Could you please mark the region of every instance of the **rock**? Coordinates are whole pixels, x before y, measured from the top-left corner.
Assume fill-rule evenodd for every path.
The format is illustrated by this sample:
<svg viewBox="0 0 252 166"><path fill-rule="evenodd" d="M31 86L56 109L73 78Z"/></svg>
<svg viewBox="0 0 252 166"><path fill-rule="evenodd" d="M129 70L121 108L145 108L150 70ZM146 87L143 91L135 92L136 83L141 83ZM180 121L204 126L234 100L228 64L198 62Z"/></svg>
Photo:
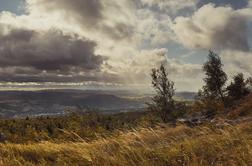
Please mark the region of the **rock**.
<svg viewBox="0 0 252 166"><path fill-rule="evenodd" d="M203 124L203 123L208 121L208 119L207 119L203 116L198 116L196 117L188 118L178 119L177 122L188 125L189 126L197 126Z"/></svg>

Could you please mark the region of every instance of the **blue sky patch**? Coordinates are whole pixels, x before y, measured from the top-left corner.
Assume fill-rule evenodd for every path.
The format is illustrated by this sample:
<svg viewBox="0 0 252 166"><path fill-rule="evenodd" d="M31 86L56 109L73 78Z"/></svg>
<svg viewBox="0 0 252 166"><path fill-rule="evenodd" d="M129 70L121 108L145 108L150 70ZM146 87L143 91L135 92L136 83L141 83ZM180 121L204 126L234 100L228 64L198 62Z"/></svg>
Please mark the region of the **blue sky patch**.
<svg viewBox="0 0 252 166"><path fill-rule="evenodd" d="M9 11L16 14L20 15L20 14L24 13L24 5L25 1L23 0L0 0L0 12L5 11Z"/></svg>
<svg viewBox="0 0 252 166"><path fill-rule="evenodd" d="M235 9L240 9L246 7L248 4L248 0L200 0L200 1L197 6L200 7L201 7L206 4L211 3L213 3L217 5L218 6L226 6L228 5Z"/></svg>

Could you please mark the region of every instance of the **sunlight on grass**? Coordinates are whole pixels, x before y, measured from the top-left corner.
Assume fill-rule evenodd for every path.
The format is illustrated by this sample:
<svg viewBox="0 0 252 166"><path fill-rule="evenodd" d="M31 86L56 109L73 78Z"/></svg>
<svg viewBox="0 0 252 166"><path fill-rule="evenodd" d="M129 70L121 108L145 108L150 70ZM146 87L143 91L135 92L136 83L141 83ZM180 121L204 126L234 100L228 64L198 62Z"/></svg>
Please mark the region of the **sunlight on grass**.
<svg viewBox="0 0 252 166"><path fill-rule="evenodd" d="M45 142L29 144L0 144L0 164L8 166L23 165L120 165L124 166L129 165L143 166L160 165L220 165L252 165L252 124L247 122L234 127L227 126L221 128L217 128L213 126L205 126L190 128L182 125L175 128L163 125L153 128L139 128L133 131L119 134L106 138L101 138L95 141L88 143L83 141L78 143L67 142L58 144L50 142Z"/></svg>

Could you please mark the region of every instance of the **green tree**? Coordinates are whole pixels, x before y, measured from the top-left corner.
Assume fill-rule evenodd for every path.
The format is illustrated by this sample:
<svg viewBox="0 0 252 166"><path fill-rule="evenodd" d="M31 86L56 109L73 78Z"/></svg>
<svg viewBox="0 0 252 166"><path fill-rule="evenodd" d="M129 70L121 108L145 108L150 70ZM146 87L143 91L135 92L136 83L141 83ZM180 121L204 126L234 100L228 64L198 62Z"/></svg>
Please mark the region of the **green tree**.
<svg viewBox="0 0 252 166"><path fill-rule="evenodd" d="M250 91L247 85L248 84L244 78L244 75L241 73L238 74L233 77L233 81L231 83L227 88L228 95L231 99L238 100L242 98L250 93Z"/></svg>
<svg viewBox="0 0 252 166"><path fill-rule="evenodd" d="M215 53L211 51L209 51L208 60L204 65L203 67L203 71L204 71L206 76L204 79L205 84L203 88L203 93L212 98L213 99L217 100L221 99L223 103L225 103L224 88L225 85L227 80L227 76L223 69L222 70L223 65L221 61L221 58Z"/></svg>
<svg viewBox="0 0 252 166"><path fill-rule="evenodd" d="M149 104L150 108L153 110L158 111L158 113L160 113L162 120L166 122L170 120L174 119L172 113L174 109L174 101L173 97L175 92L174 86L174 82L170 81L168 77L168 73L164 66L165 65L161 65L159 69L152 69L151 78L152 76L152 85L156 92L156 94L152 99L153 103Z"/></svg>

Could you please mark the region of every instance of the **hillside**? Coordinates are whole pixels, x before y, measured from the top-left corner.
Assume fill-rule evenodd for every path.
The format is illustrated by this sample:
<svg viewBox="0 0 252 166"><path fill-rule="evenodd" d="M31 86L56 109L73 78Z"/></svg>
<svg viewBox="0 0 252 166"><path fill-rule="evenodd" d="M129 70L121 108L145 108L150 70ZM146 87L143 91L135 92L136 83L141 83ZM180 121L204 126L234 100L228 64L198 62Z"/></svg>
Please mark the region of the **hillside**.
<svg viewBox="0 0 252 166"><path fill-rule="evenodd" d="M237 102L234 107L229 113L228 115L231 119L232 118L247 117L252 115L252 92L251 94L247 96L243 99Z"/></svg>
<svg viewBox="0 0 252 166"><path fill-rule="evenodd" d="M129 166L136 166L169 165L173 166L190 165L196 166L225 165L241 165L248 166L252 165L252 113L251 115L252 105L251 106L252 96L250 95L230 110L229 115L234 114L237 116L228 119L224 119L217 117L198 126L191 127L177 123L177 127L173 127L168 124L159 123L159 120L150 114L137 113L126 113L118 115L99 115L92 114L80 116L74 116L51 119L42 119L10 120L4 121L4 125L8 124L12 126L16 125L26 127L20 135L11 135L15 140L10 140L7 142L0 144L0 165L8 166L23 165L37 166L77 165L81 166L90 165L98 166L102 165ZM46 135L47 127L48 124L59 124L63 121L66 125L59 128L57 126ZM41 133L36 133L33 127L40 124L42 121L46 130L40 127ZM21 144L15 143L20 137L23 142L26 137L26 141ZM34 141L34 138L41 138L41 140ZM67 128L68 125L73 128ZM41 137L44 132L44 138ZM56 129L61 132L56 132Z"/></svg>
<svg viewBox="0 0 252 166"><path fill-rule="evenodd" d="M117 165L125 166L132 165L144 166L161 165L171 165L175 166L188 165L197 165L201 166L214 165L252 165L252 122L247 122L234 126L228 126L220 128L212 126L203 126L194 128L190 128L185 126L179 126L172 128L166 125L158 126L154 128L139 128L135 130L127 132L123 132L119 134L89 142L89 143L81 139L77 142L73 143L69 142L61 143L46 142L27 144L22 145L16 144L0 144L0 165L10 166L19 165L82 165Z"/></svg>

